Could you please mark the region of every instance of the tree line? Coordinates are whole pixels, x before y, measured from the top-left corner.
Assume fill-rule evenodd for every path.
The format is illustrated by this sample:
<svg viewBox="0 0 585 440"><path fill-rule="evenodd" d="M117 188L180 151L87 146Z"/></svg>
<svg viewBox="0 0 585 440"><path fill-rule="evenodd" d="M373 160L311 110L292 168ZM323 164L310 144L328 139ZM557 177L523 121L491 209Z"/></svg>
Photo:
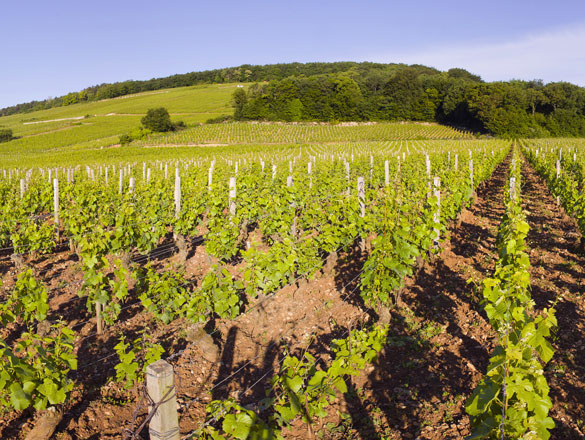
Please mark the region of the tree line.
<svg viewBox="0 0 585 440"><path fill-rule="evenodd" d="M585 136L585 88L565 82L544 84L541 80L497 82L486 83L478 76L457 67L444 72L420 65L343 62L329 63L293 63L256 66L250 65L182 74L142 81L129 81L95 86L57 98L21 104L0 110L0 115L20 113L73 104L78 102L93 101L147 91L200 84L239 82L252 83L248 90L237 89L234 95L234 119L241 120L327 121L356 121L399 120L434 121L499 136L514 137Z"/></svg>
<svg viewBox="0 0 585 440"><path fill-rule="evenodd" d="M264 65L248 65L181 74L141 81L131 80L114 83L105 83L89 87L79 92L72 92L59 97L19 104L0 109L0 117L18 113L24 113L69 105L81 102L88 102L114 98L121 96L148 91L205 84L213 84L239 82L251 82L268 81L282 79L292 75L312 75L322 73L333 73L347 70L359 64L354 62L338 62L334 63L295 63Z"/></svg>
<svg viewBox="0 0 585 440"><path fill-rule="evenodd" d="M253 84L246 92L242 89L235 90L233 98L234 120L324 121L388 121L407 120L437 122L504 137L585 136L585 88L565 82L544 84L541 80L484 83L481 78L457 67L444 72L423 66L383 66L371 65L366 69L351 69L345 72L307 76L299 75L273 81Z"/></svg>

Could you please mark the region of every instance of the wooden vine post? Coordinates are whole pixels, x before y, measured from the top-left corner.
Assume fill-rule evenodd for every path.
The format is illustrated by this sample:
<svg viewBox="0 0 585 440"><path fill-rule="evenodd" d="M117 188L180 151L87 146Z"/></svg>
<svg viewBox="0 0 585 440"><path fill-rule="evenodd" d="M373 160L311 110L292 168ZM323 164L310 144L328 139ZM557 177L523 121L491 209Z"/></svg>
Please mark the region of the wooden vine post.
<svg viewBox="0 0 585 440"><path fill-rule="evenodd" d="M347 190L347 194L349 197L350 193L350 166L348 162L345 162L345 166L347 182L348 185ZM353 155L352 156L353 158Z"/></svg>
<svg viewBox="0 0 585 440"><path fill-rule="evenodd" d="M59 183L57 178L56 178L54 179L53 179L54 201L54 220L56 239L57 243L59 243Z"/></svg>
<svg viewBox="0 0 585 440"><path fill-rule="evenodd" d="M20 181L20 198L22 199L24 197L25 189L25 179L21 178Z"/></svg>
<svg viewBox="0 0 585 440"><path fill-rule="evenodd" d="M470 159L469 162L469 169L471 186L472 192L474 188L474 178L473 163L473 159Z"/></svg>
<svg viewBox="0 0 585 440"><path fill-rule="evenodd" d="M180 435L177 408L176 393L174 379L174 373L172 365L164 360L160 360L149 365L146 370L146 382L148 394L157 407L149 423L149 435L151 440L180 440ZM150 407L149 412L153 411L155 407Z"/></svg>
<svg viewBox="0 0 585 440"><path fill-rule="evenodd" d="M236 213L236 201L235 203L236 195L236 179L235 177L231 177L229 181L229 204L228 202L230 216L234 217Z"/></svg>
<svg viewBox="0 0 585 440"><path fill-rule="evenodd" d="M365 217L365 183L363 177L357 177L357 188L358 198L360 210L360 216L361 218ZM365 252L366 245L364 237L360 241L360 251Z"/></svg>
<svg viewBox="0 0 585 440"><path fill-rule="evenodd" d="M291 235L296 238L297 230L297 219L295 214L291 227ZM294 185L294 183L293 176L289 175L288 177L287 175L287 187L291 189L291 195L292 193L292 189ZM295 208L295 204L294 200L290 202L290 206L293 210Z"/></svg>
<svg viewBox="0 0 585 440"><path fill-rule="evenodd" d="M181 180L180 175L176 175L175 178L174 198L175 210L175 217L178 218L180 214L181 208Z"/></svg>
<svg viewBox="0 0 585 440"><path fill-rule="evenodd" d="M441 203L441 195L440 190L441 182L439 177L435 177L433 181L433 194L437 201L437 206L435 211L433 215L433 220L436 224L440 223ZM435 227L434 230L435 235L434 244L435 247L438 247L440 235L440 231L438 227Z"/></svg>
<svg viewBox="0 0 585 440"><path fill-rule="evenodd" d="M425 155L426 171L428 180L430 181L431 177L431 166L430 159L428 155Z"/></svg>
<svg viewBox="0 0 585 440"><path fill-rule="evenodd" d="M389 186L389 161L387 160L386 159L384 164L385 176L385 185L386 187Z"/></svg>
<svg viewBox="0 0 585 440"><path fill-rule="evenodd" d="M425 157L428 186L427 199L430 198L432 190L431 170L431 164L430 159L428 155L425 156Z"/></svg>
<svg viewBox="0 0 585 440"><path fill-rule="evenodd" d="M364 178L362 177L358 177L357 182L357 187L358 197L360 209L360 217L364 218L365 214L365 185Z"/></svg>
<svg viewBox="0 0 585 440"><path fill-rule="evenodd" d="M556 179L558 180L560 177L561 168L561 164L560 160L557 160L556 163ZM556 200L557 206L560 206L560 197L558 196L557 195ZM561 152L562 150L559 150L559 158L561 154Z"/></svg>
<svg viewBox="0 0 585 440"><path fill-rule="evenodd" d="M512 200L512 201L516 199L516 179L515 177L511 177L510 180L510 186L509 190L510 200Z"/></svg>
<svg viewBox="0 0 585 440"><path fill-rule="evenodd" d="M95 304L96 310L97 331L98 336L99 334L100 336L103 332L103 322L101 314L102 309L102 305L97 300Z"/></svg>

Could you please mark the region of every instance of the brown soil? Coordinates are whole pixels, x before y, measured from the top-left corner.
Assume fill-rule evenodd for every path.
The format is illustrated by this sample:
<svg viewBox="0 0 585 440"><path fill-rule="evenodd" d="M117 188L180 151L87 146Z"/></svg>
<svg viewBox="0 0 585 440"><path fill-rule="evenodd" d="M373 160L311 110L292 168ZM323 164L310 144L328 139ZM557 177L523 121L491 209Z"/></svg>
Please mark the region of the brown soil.
<svg viewBox="0 0 585 440"><path fill-rule="evenodd" d="M401 295L401 306L392 311L391 341L365 376L354 382L354 395L346 399L347 411L351 416L352 426L342 433L331 433L324 438L395 439L460 439L469 433L469 421L464 408L464 401L484 374L492 347L493 333L481 310L476 286L485 275L493 272L496 258L495 239L503 211L502 196L508 160L494 171L493 178L479 189L476 200L471 208L463 210L459 219L460 224L452 230L450 241L445 242L441 253L425 264L414 279L409 280Z"/></svg>
<svg viewBox="0 0 585 440"><path fill-rule="evenodd" d="M561 440L585 439L585 257L579 251L580 233L574 219L568 216L563 209L558 207L546 186L528 163L522 169L523 179L522 191L524 206L530 228L527 242L530 249L532 295L538 308L549 307L551 303L558 299L556 316L558 321L558 329L553 340L555 351L553 358L546 367L545 374L550 387L550 395L553 402L553 407L550 414L556 425L550 438Z"/></svg>
<svg viewBox="0 0 585 440"><path fill-rule="evenodd" d="M235 397L243 401L255 402L264 397L264 390L279 365L285 344L293 353L309 345L326 359L331 339L342 336L346 328L368 319L356 298L356 276L365 258L357 244L310 280L296 280L272 296L253 300L246 313L234 320L222 320L207 325L214 341L210 344L203 341L189 342L187 321L177 320L168 325L158 324L148 313L142 312L134 294L120 317L120 323L97 336L95 329L95 318L87 314L84 300L76 296L82 282L82 272L75 256L68 251L62 251L28 262L50 290L51 320L62 317L81 335L76 345L80 369L72 375L78 384L57 431L60 439L122 439L122 428L131 428L134 415L141 421L146 414L146 407L136 410L141 390L125 391L111 381L118 358L113 349L121 332L133 339L145 326L150 328L149 334L167 350L167 355L181 352L173 361L176 375L178 401L180 408L181 432L185 434L197 428L205 418L205 406L212 399ZM0 439L23 439L35 423L32 411L13 411L0 416ZM211 260L200 241L190 243L189 257L184 264L189 278L195 285L209 269ZM8 258L0 259L5 291L13 285L16 273ZM0 336L12 342L22 330L16 324L1 330ZM153 262L159 268L175 259L166 257L173 251L164 244L160 246L166 252ZM5 300L7 292L0 299Z"/></svg>
<svg viewBox="0 0 585 440"><path fill-rule="evenodd" d="M183 436L200 426L205 417L205 407L211 400L234 397L244 404L255 405L263 396L283 357L284 346L297 353L306 349L325 362L329 359L331 339L345 336L350 329L376 316L361 303L357 282L366 255L356 245L346 253L328 260L325 270L310 281L297 280L270 297L253 299L238 319L212 322L206 326L213 340L190 340L188 322L179 319L168 325L157 324L149 313L142 312L135 296L121 315L121 323L96 336L94 318L86 313L84 300L76 298L83 276L75 256L66 250L31 262L50 289L51 319L62 317L80 333L78 345L79 370L73 375L78 385L54 437L61 439L123 439L122 429L131 429L134 416L139 425L148 411L140 405L140 390L126 391L110 381L117 359L113 348L121 332L131 337L147 326L153 338L164 346L175 368L181 432ZM351 384L349 393L339 398L324 421L314 428L326 439L461 439L470 432L464 402L484 374L493 344L493 333L479 305L481 280L493 272L496 258L495 237L503 213L502 196L509 161L497 167L492 178L479 188L474 205L464 210L440 253L423 265L401 292L400 305L391 311L390 342L376 362ZM557 424L553 439L582 439L585 397L583 383L584 348L583 259L575 250L579 236L573 220L559 212L542 181L527 166L523 191L532 229L529 238L533 268L534 297L540 308L559 293L562 297L557 306L560 332L555 344L558 351L546 370L554 405L552 414ZM0 439L23 439L33 426L33 411L0 414ZM184 264L189 279L196 285L213 262L196 239L189 245L189 256ZM0 270L7 290L16 276L9 259L0 257ZM289 439L307 439L307 428L300 421L284 436ZM164 244L155 263L159 268L168 262L173 249ZM20 330L13 325L0 331L0 336L12 342ZM145 429L141 438L148 438Z"/></svg>

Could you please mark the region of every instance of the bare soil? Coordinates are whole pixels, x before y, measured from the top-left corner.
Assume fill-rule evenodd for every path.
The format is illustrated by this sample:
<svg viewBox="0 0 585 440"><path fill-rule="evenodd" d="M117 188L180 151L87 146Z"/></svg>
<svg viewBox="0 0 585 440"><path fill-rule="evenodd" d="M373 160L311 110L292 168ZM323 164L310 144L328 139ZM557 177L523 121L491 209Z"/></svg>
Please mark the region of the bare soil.
<svg viewBox="0 0 585 440"><path fill-rule="evenodd" d="M530 228L527 241L530 248L532 296L539 308L548 307L557 299L556 314L558 322L558 329L553 340L555 351L553 358L546 367L545 374L549 385L553 407L550 414L556 425L550 438L561 440L585 439L585 258L580 249L581 235L574 219L566 214L549 192L544 181L540 178L527 162L522 171L523 184L522 189L524 208Z"/></svg>
<svg viewBox="0 0 585 440"><path fill-rule="evenodd" d="M307 349L323 363L329 360L331 339L345 337L349 330L377 318L375 313L364 306L359 295L358 277L367 256L356 243L347 253L329 259L326 267L311 280L296 280L272 296L252 300L245 313L236 319L210 322L206 329L213 339L192 340L188 322L179 319L166 326L157 323L148 313L142 312L134 292L118 323L97 336L94 317L87 314L84 300L76 296L82 282L82 271L75 255L61 247L55 254L29 262L50 289L51 321L61 317L80 333L77 349L79 368L72 376L79 383L53 438L62 439L122 439L125 429L134 430L148 413L140 389L127 391L112 382L117 357L113 349L121 333L133 338L146 326L155 340L163 345L175 368L181 432L184 436L200 426L205 417L205 407L211 400L232 397L252 406L264 397L270 378L277 372L285 347L295 354ZM485 372L493 343L493 333L480 305L480 281L493 273L496 258L495 239L504 208L501 202L509 159L496 169L491 179L479 188L473 205L462 212L439 253L426 262L401 290L399 305L391 310L390 342L373 365L351 383L350 392L338 398L316 430L323 439L462 439L471 432L463 404ZM559 331L554 342L557 353L546 369L554 405L551 414L557 424L552 439L582 439L585 416L584 355L585 310L583 305L584 257L577 252L580 235L573 220L558 208L544 184L528 165L523 169L523 195L531 229L528 239L532 269L533 295L539 308L558 298ZM32 411L1 413L0 418L0 439L24 439L36 421ZM199 239L189 244L189 255L185 265L188 277L195 286L212 264ZM0 272L5 286L0 301L4 301L17 273L8 257L0 254ZM299 421L284 435L288 439L308 439L307 428ZM173 247L166 243L154 263L161 267L173 260ZM0 330L0 338L13 342L21 330L16 324ZM146 429L139 438L148 438Z"/></svg>

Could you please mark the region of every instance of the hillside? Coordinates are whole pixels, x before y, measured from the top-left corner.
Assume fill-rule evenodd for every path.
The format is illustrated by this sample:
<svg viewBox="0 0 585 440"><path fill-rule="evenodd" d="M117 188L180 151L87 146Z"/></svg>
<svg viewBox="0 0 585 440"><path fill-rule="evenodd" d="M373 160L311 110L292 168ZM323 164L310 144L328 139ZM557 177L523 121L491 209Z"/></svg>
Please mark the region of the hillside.
<svg viewBox="0 0 585 440"><path fill-rule="evenodd" d="M211 118L232 113L230 101L237 84L222 84L187 87L147 92L94 102L82 103L23 114L17 114L0 118L0 128L10 128L16 139L0 145L0 162L8 165L48 155L57 162L77 158L79 160L87 158L82 150L99 148L116 144L120 135L127 132L140 125L140 120L149 108L164 106L168 109L174 121L183 120L187 125L201 123Z"/></svg>
<svg viewBox="0 0 585 440"><path fill-rule="evenodd" d="M472 134L436 124L422 123L331 124L319 123L286 124L276 123L235 122L228 124L201 124L209 119L233 114L232 97L235 90L247 90L233 84L205 85L152 91L94 102L81 103L22 114L16 114L0 118L0 128L11 128L16 139L0 144L0 167L60 166L83 163L88 164L107 161L113 163L190 157L203 154L209 149L215 153L220 149L236 145L261 145L266 146L298 144L317 144L352 141L367 142L381 142L410 140L471 138ZM164 134L153 134L143 141L136 141L127 146L119 148L119 136L140 126L140 120L148 109L161 106L167 107L173 121L184 121L187 126L185 130Z"/></svg>
<svg viewBox="0 0 585 440"><path fill-rule="evenodd" d="M340 62L328 63L296 63L255 66L250 65L176 75L144 81L127 81L90 87L58 98L21 104L0 110L0 116L52 108L66 108L82 102L87 104L107 98L124 97L136 92L149 92L161 96L152 99L156 102L164 101L165 89L206 84L231 84L235 82L251 84L246 93L241 89L235 97L234 119L242 120L301 121L419 121L440 123L507 138L572 137L585 137L585 88L566 82L544 83L540 80L485 82L478 76L460 68L454 68L444 71L421 65ZM194 111L189 108L170 111ZM4 118L0 118L0 125L5 125Z"/></svg>

